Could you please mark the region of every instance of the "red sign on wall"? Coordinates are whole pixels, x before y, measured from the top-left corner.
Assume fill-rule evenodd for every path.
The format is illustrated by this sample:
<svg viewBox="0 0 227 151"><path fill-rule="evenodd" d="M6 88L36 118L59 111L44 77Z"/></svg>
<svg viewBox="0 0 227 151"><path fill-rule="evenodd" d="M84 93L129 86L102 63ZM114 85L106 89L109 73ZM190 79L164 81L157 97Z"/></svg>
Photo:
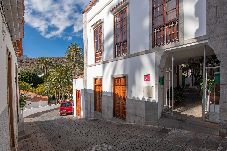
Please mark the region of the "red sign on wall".
<svg viewBox="0 0 227 151"><path fill-rule="evenodd" d="M146 74L148 75L144 75L144 81L150 81L150 74Z"/></svg>

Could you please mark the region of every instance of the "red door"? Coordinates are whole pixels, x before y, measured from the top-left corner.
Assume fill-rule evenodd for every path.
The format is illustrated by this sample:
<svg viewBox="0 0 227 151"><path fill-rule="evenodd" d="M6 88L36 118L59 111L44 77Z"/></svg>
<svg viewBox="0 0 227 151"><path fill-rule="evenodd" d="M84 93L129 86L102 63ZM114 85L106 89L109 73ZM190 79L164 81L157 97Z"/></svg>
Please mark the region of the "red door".
<svg viewBox="0 0 227 151"><path fill-rule="evenodd" d="M96 112L100 112L101 114L102 110L102 79L98 78L100 79L95 79L94 86L94 109Z"/></svg>
<svg viewBox="0 0 227 151"><path fill-rule="evenodd" d="M80 90L76 90L76 113L77 117L81 117L81 94Z"/></svg>
<svg viewBox="0 0 227 151"><path fill-rule="evenodd" d="M114 107L113 111L114 117L116 117L120 119L126 119L126 77L117 77L119 78L114 78L114 84L113 84L114 86L113 91L114 93L113 98L114 102L113 107Z"/></svg>

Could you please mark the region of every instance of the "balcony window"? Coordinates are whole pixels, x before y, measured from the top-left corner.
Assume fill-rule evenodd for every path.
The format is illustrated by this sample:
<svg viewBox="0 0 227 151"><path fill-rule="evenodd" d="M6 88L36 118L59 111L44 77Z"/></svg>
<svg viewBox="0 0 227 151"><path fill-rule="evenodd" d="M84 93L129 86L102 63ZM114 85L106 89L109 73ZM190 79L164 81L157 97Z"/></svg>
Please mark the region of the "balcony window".
<svg viewBox="0 0 227 151"><path fill-rule="evenodd" d="M179 41L179 24L178 26L179 18L179 0L153 0L153 43L153 47L164 45L173 42Z"/></svg>
<svg viewBox="0 0 227 151"><path fill-rule="evenodd" d="M97 63L102 61L103 49L103 29L102 24L98 25L94 30L94 40L95 56L95 63Z"/></svg>
<svg viewBox="0 0 227 151"><path fill-rule="evenodd" d="M115 58L117 57L126 56L128 52L128 48L127 31L127 19L128 15L127 11L128 11L127 7L123 9L122 10L115 14L114 19L114 49L115 55L114 53Z"/></svg>

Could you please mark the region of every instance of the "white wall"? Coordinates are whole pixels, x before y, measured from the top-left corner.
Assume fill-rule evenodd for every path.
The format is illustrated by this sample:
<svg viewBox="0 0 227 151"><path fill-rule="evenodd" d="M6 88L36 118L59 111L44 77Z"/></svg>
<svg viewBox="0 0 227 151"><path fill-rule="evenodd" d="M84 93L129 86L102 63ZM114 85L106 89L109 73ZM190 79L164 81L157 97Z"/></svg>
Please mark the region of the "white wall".
<svg viewBox="0 0 227 151"><path fill-rule="evenodd" d="M16 87L16 71L17 59L13 46L11 39L10 33L6 27L6 24L4 23L3 22L2 14L0 14L0 58L0 78L1 76L0 85L0 115L7 109L8 109L7 98L7 79L8 77L7 73L8 67L7 59L8 61L7 48L10 53L11 53L12 57L12 71L13 99L13 103L12 101L13 106L14 126L15 130L14 128L16 138L18 137L17 134L18 130L17 129L17 105L19 106L17 101L18 91ZM9 127L4 127L5 131L4 133L8 133ZM0 125L2 121L3 122L0 118ZM6 119L9 119L9 117L6 117ZM7 121L6 121L7 123L9 122ZM8 114L8 110L7 111Z"/></svg>
<svg viewBox="0 0 227 151"><path fill-rule="evenodd" d="M122 0L99 0L101 1L97 2L87 14L87 19L88 23L87 27L88 31L88 65L94 64L94 32L92 26L95 23L99 20L103 20L104 38L104 49L103 60L108 60L113 58L113 53L114 37L113 39L114 31L114 17L110 10ZM141 51L148 50L149 48L149 0L129 0L129 16L130 26L128 27L130 36L130 46L129 51L131 54L134 53Z"/></svg>
<svg viewBox="0 0 227 151"><path fill-rule="evenodd" d="M28 109L35 108L43 107L48 105L48 101L41 101L37 102L31 101L26 101L26 106L24 106Z"/></svg>
<svg viewBox="0 0 227 151"><path fill-rule="evenodd" d="M0 55L0 78L1 76L0 85L0 114L7 106L8 108L7 101L7 72L8 68L7 57L7 49L8 47L8 51L11 53L12 57L12 75L13 93L13 103L15 111L16 111L16 100L18 93L16 89L15 76L16 78L16 71L17 59L13 46L10 35L7 29L5 23L4 25L2 21L2 17L0 14ZM5 32L5 36L3 40L2 28L2 26ZM16 112L15 113L16 115Z"/></svg>
<svg viewBox="0 0 227 151"><path fill-rule="evenodd" d="M130 9L129 15L130 19L130 53L134 53L146 50L149 50L149 9L149 0L131 0L129 1Z"/></svg>
<svg viewBox="0 0 227 151"><path fill-rule="evenodd" d="M206 35L206 0L183 0L184 18L184 39L186 40L201 36Z"/></svg>
<svg viewBox="0 0 227 151"><path fill-rule="evenodd" d="M126 59L113 62L102 65L100 65L92 67L88 67L87 78L87 88L93 90L94 88L94 78L102 76L103 78L103 89L104 93L107 92L112 92L112 77L115 76L122 75L126 75L128 78L127 94L128 98L133 98L133 97L141 99L144 97L143 90L144 86L154 86L155 89L155 57L154 52L150 54L144 55L136 57ZM148 75L146 74L150 74L151 78L151 82L145 82L144 79L144 75ZM105 93L108 94L112 94L110 93Z"/></svg>

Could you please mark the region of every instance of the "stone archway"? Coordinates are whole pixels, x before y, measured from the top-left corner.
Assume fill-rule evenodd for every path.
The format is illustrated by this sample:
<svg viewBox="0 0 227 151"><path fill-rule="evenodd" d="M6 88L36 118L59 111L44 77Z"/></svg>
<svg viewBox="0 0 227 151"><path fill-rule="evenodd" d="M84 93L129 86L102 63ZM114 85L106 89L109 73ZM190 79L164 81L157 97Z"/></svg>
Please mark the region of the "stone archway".
<svg viewBox="0 0 227 151"><path fill-rule="evenodd" d="M206 43L201 43L195 45L182 48L182 47L174 49L170 51L166 51L161 53L157 53L157 59L156 63L160 63L158 65L157 77L161 78L159 77L164 77L165 81L163 86L159 84L157 89L158 93L159 107L159 113L161 114L166 107L173 111L179 111L189 116L192 116L201 120L205 118L205 103L203 98L199 91L204 92L200 83L203 83L203 76L204 70L206 66L203 65L204 59L204 49L205 53L209 57L215 55L214 51L210 47L206 46ZM192 83L187 89L182 85L183 81L179 82L182 77L182 70L181 72L181 76L179 76L179 68L188 63L189 58L190 59L198 60L198 65L197 63L199 69L196 70L193 68L189 70L200 72L200 78L196 78L195 74L190 75ZM186 93L190 92L185 99L190 104L179 103L182 105L190 105L188 106L179 106L182 108L179 110L175 110L177 109L175 96L180 94L179 93L178 87L183 89L179 91L188 91ZM198 103L194 102L190 102L189 98L195 101L197 100ZM194 98L190 98L193 94ZM173 58L173 64L171 63Z"/></svg>

